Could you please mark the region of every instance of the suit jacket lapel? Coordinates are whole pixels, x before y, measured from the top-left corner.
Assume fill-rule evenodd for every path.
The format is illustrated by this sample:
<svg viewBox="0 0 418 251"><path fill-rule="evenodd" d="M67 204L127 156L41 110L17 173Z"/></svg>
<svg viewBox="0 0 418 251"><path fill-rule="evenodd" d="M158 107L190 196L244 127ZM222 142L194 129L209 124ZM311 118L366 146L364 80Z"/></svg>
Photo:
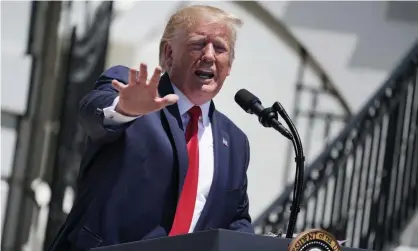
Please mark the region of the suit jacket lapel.
<svg viewBox="0 0 418 251"><path fill-rule="evenodd" d="M179 181L178 192L178 196L180 195L184 182L185 177L187 172L188 164L188 156L186 142L184 132L183 125L178 108L177 104L173 104L163 109L162 111L167 120L169 127L171 133L173 138L173 142L172 142L175 147L175 152L174 156L176 156L178 161ZM159 93L161 97L165 96L165 95L174 93L170 80L167 73L166 73L161 77L158 89Z"/></svg>
<svg viewBox="0 0 418 251"><path fill-rule="evenodd" d="M223 193L221 192L226 189L226 178L229 166L229 136L223 128L219 113L215 109L212 102L210 115L212 112L211 120L212 132L213 136L214 154L214 172L213 179L209 194L204 208L195 228L195 231L202 230L202 227L206 225L207 221L207 216L208 212L217 211L213 209L217 206L216 203L216 197Z"/></svg>

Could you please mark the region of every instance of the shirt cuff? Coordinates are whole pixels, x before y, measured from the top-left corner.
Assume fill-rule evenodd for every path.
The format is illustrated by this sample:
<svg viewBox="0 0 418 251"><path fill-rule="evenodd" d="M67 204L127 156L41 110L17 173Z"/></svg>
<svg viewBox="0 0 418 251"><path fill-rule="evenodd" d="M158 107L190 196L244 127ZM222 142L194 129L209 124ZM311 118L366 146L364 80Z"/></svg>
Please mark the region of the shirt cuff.
<svg viewBox="0 0 418 251"><path fill-rule="evenodd" d="M119 101L119 96L117 96L114 100L111 106L107 107L103 109L104 119L104 124L107 125L117 125L127 123L132 121L142 116L133 117L124 115L119 113L115 110L117 105Z"/></svg>

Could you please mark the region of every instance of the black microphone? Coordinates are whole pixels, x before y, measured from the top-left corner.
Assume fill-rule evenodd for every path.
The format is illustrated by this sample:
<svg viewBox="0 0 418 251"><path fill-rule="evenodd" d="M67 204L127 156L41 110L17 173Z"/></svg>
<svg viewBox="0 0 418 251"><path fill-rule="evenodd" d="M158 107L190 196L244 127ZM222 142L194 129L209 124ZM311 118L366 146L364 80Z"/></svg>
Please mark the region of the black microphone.
<svg viewBox="0 0 418 251"><path fill-rule="evenodd" d="M303 190L304 176L304 165L305 157L304 157L302 144L299 135L295 126L288 115L285 110L279 102L275 102L272 107L266 108L263 107L260 100L254 95L245 89L241 89L236 93L235 98L236 103L244 110L248 113L255 114L259 117L259 122L265 127L272 127L284 136L292 141L295 152L296 171L293 198L286 237L287 238L292 239L296 225L298 212L299 214ZM277 112L283 118L292 133L291 133L279 122Z"/></svg>
<svg viewBox="0 0 418 251"><path fill-rule="evenodd" d="M278 116L276 112L271 108L264 108L260 100L254 95L245 89L240 89L236 94L234 99L237 104L245 111L250 114L254 114L258 116L260 123L265 127L272 127L275 129L288 139L292 140L293 136L278 120Z"/></svg>

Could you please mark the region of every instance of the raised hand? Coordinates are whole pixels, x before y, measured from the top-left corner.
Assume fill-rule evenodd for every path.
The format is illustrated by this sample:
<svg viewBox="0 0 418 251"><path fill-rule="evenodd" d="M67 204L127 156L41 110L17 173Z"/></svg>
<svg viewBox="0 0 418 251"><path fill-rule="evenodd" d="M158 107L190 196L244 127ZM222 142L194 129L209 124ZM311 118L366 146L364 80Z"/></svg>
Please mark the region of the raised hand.
<svg viewBox="0 0 418 251"><path fill-rule="evenodd" d="M152 112L160 110L169 105L176 103L178 99L178 96L174 94L170 94L163 97L159 97L158 90L158 86L162 70L160 67L156 67L150 80L147 81L148 77L147 66L146 64L141 63L139 72L135 69L131 68L129 72L129 77L128 84L126 85L116 80L112 80L112 84L119 92L119 102L116 107L116 111L124 115L133 116L145 115Z"/></svg>

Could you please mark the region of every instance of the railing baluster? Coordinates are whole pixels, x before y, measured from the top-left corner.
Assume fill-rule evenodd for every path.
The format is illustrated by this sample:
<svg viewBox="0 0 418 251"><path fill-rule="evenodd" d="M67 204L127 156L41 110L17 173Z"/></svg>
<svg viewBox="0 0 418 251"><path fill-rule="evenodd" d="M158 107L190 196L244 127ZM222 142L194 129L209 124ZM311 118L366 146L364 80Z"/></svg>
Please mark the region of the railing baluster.
<svg viewBox="0 0 418 251"><path fill-rule="evenodd" d="M405 186L409 186L409 182L407 182L411 170L408 163L410 161L408 157L410 156L409 152L411 148L411 143L413 143L413 137L410 135L412 127L413 115L412 113L414 109L414 91L413 87L411 83L407 83L406 89L405 110L404 120L405 127L402 139L403 147L403 153L402 151L399 164L402 169L402 172L400 172L400 180L399 182L400 186L399 188L400 190L396 197L396 208L400 207L399 208L399 214L397 214L393 221L396 228L400 228L404 222L404 216L405 218L404 210L405 206L402 204L406 201L404 198L408 196L408 193L405 193Z"/></svg>
<svg viewBox="0 0 418 251"><path fill-rule="evenodd" d="M413 195L411 198L410 202L408 204L410 203L410 211L412 215L413 211L413 210L417 208L418 194L418 154L416 154L416 153L418 149L418 116L416 116L415 119L416 126L415 129L414 146L412 151L414 154L414 161L413 159L412 164L411 183L411 192Z"/></svg>
<svg viewBox="0 0 418 251"><path fill-rule="evenodd" d="M343 168L342 172L343 182L342 180L341 193L341 199L342 197L340 209L338 213L338 217L336 223L337 224L341 224L342 221L347 218L347 207L344 205L347 203L348 199L346 198L348 195L347 188L346 190L347 184L347 176L349 161L349 156L347 156L347 157L343 164L341 164L341 168ZM345 148L343 151L347 151Z"/></svg>
<svg viewBox="0 0 418 251"><path fill-rule="evenodd" d="M369 204L371 208L371 206L373 199L373 194L370 195L369 191L370 189L369 185L375 183L370 182L370 177L376 176L377 166L375 162L372 166L372 160L376 149L375 144L376 126L377 125L373 124L371 125L372 131L370 138L370 144L367 165L367 173L364 184L366 185L363 191L363 200L362 205L363 205L360 223L361 224L359 233L360 235L359 246L364 246L368 245L364 238L365 232L367 233L367 229L370 225L366 225L367 221L365 221L366 213L369 212L368 218L370 216L370 212L368 209ZM372 172L373 170L373 174L371 174Z"/></svg>
<svg viewBox="0 0 418 251"><path fill-rule="evenodd" d="M325 120L324 137L324 148L329 145L330 139L330 131L333 120L330 114L326 114L325 117L324 122Z"/></svg>
<svg viewBox="0 0 418 251"><path fill-rule="evenodd" d="M350 180L348 190L348 197L346 205L348 224L347 228L352 227L351 207L353 198L352 190L354 186L355 177L356 171L357 170L356 166L358 162L358 155L357 157L358 151L357 147L358 141L358 134L356 131L356 135L353 139L353 146L352 148L354 149L353 154L353 158L351 168L351 172L349 180ZM353 239L351 238L347 241L352 245L353 243Z"/></svg>
<svg viewBox="0 0 418 251"><path fill-rule="evenodd" d="M403 97L400 99L398 112L397 123L396 137L395 146L395 150L393 154L394 158L393 162L392 171L395 174L390 178L392 178L390 190L390 199L389 201L391 206L389 209L390 211L388 216L393 215L396 211L397 213L396 206L398 186L399 177L401 172L400 164L402 148L402 142L404 127L405 112L406 112L405 108L406 104L407 96L406 88L401 88L402 94L399 96ZM392 234L394 232L389 230L393 229L395 223L394 221L389 221L387 227L386 225L386 230L388 234L388 239L390 240L394 239ZM395 216L391 219L396 219L397 217Z"/></svg>
<svg viewBox="0 0 418 251"><path fill-rule="evenodd" d="M318 95L319 95L317 90L311 90L312 96L310 107L310 109L308 113L308 119L304 141L304 152L305 156L310 156L310 152L313 134L312 132L313 132L315 126L314 121L315 123L315 119L314 115L317 109L318 103Z"/></svg>
<svg viewBox="0 0 418 251"><path fill-rule="evenodd" d="M325 209L324 203L326 203L326 199L324 196L326 185L321 188L317 189L315 202L315 206L313 212L313 227L318 227L323 224L322 223L323 218L322 216L322 212L326 210ZM318 173L318 177L324 177L322 176L326 175L327 161L325 161L322 166Z"/></svg>
<svg viewBox="0 0 418 251"><path fill-rule="evenodd" d="M370 213L370 221L368 231L365 239L366 239L369 248L375 249L376 239L376 234L378 230L378 224L380 204L380 196L379 198L380 191L379 184L381 187L381 183L383 180L383 171L384 173L383 164L383 159L381 156L382 152L384 154L383 148L385 147L384 140L387 136L387 130L385 130L388 125L388 123L384 113L385 108L383 107L381 113L380 117L379 134L378 140L376 158L375 156L376 173L374 179L372 193L372 199ZM381 107L384 104L380 104ZM377 182L380 181L380 183Z"/></svg>
<svg viewBox="0 0 418 251"><path fill-rule="evenodd" d="M328 201L329 194L328 196L329 191L332 191L331 185L329 181L325 186L324 188L323 195L324 200L322 204L322 210L318 212L320 214L320 218L319 222L322 222L322 226L325 227L329 227L331 221L329 213L331 213L327 210L325 210L331 206L332 208L332 201ZM330 171L332 167L332 161L331 159L326 162L325 166L324 171L327 175ZM336 179L332 176L330 181L331 181L334 188L335 190L335 187Z"/></svg>
<svg viewBox="0 0 418 251"><path fill-rule="evenodd" d="M399 112L399 104L397 104L394 110L390 112L389 117L386 142L385 143L383 174L379 198L380 203L379 204L380 208L379 209L380 215L378 223L379 227L377 229L376 233L378 233L377 245L374 249L380 250L382 249L384 241L386 238L386 228L384 224L387 220L387 215L390 192L390 183L392 175L393 159L393 154L396 140L397 122L397 116Z"/></svg>
<svg viewBox="0 0 418 251"><path fill-rule="evenodd" d="M411 164L412 171L411 176L411 192L414 195L411 197L411 201L410 212L417 208L418 200L418 154L415 153L418 151L418 99L417 101L418 93L418 72L417 74L418 68L418 52L414 59L415 67L415 68L413 72L413 77L414 95L415 107L414 105L415 123L415 131L414 142L412 151L414 158L414 159ZM415 185L415 190L412 189Z"/></svg>
<svg viewBox="0 0 418 251"><path fill-rule="evenodd" d="M335 225L337 221L336 213L339 212L340 212L341 202L339 199L337 202L337 194L342 194L342 187L341 189L342 180L344 179L342 174L344 170L341 171L341 167L338 166L336 169L335 176L335 180L332 198L333 203L334 202L331 209L330 218L330 225ZM334 166L335 165L335 161L333 161Z"/></svg>
<svg viewBox="0 0 418 251"><path fill-rule="evenodd" d="M354 198L354 204L353 208L354 212L353 223L352 237L353 241L358 241L356 245L354 246L358 246L359 238L358 240L359 236L360 235L356 236L356 232L360 232L358 230L362 230L361 229L361 227L358 229L357 226L357 221L358 214L360 210L359 204L358 204L360 200L360 193L361 189L363 186L364 182L362 182L363 180L363 174L364 172L363 165L365 157L365 150L367 142L367 138L365 139L361 139L363 140L361 148L361 154L360 161L357 168L359 173L359 177L357 179L356 194ZM363 206L361 210L364 210Z"/></svg>
<svg viewBox="0 0 418 251"><path fill-rule="evenodd" d="M416 85L414 84L415 76L413 76L408 91L411 95L409 118L409 124L407 134L407 146L405 152L405 168L403 180L402 194L401 205L402 209L400 214L404 217L399 221L400 225L405 224L405 219L407 219L409 213L408 202L407 198L411 191L410 191L413 167L412 164L413 156L415 155L413 151L414 145L414 136L416 131L415 117L417 116L418 110L416 106L417 103L415 99L416 95ZM416 71L413 72L416 74Z"/></svg>

